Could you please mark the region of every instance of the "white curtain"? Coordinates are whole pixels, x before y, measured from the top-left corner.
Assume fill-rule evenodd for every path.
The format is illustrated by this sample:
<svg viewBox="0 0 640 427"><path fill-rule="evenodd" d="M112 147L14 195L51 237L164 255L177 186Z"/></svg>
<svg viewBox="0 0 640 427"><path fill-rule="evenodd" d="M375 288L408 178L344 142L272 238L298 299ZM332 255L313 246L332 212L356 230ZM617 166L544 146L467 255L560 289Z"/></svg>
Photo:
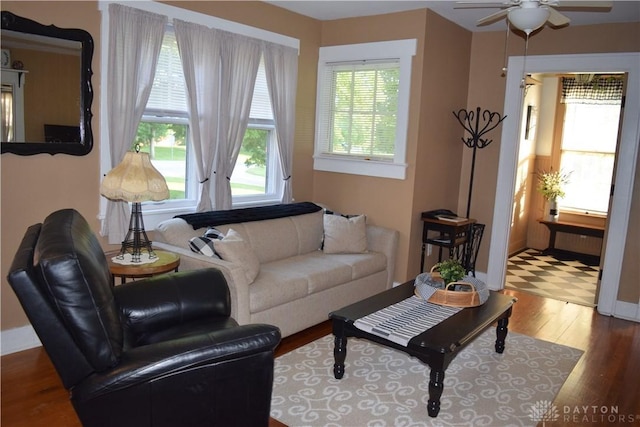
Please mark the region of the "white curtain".
<svg viewBox="0 0 640 427"><path fill-rule="evenodd" d="M191 140L195 154L198 179L201 185L196 211L200 212L212 210L216 191L214 169L215 158L218 146L220 83L220 69L221 31L208 28L204 26L174 19L175 31L186 83L190 121Z"/></svg>
<svg viewBox="0 0 640 427"><path fill-rule="evenodd" d="M261 55L261 46L258 40L235 34L225 32L221 58L222 63L220 103L220 136L216 161L216 175L215 208L219 210L232 209L232 197L230 180L242 143L248 122L255 83Z"/></svg>
<svg viewBox="0 0 640 427"><path fill-rule="evenodd" d="M119 164L135 139L137 128L145 108L151 90L157 62L168 17L116 4L109 4L109 49L108 56L109 70L107 78L108 92L103 93L108 99L108 124L111 168ZM108 201L105 219L103 221L101 234L108 237L109 244L121 243L128 227L128 206L126 202L118 202Z"/></svg>
<svg viewBox="0 0 640 427"><path fill-rule="evenodd" d="M295 126L295 110L298 64L298 54L296 49L280 45L265 42L263 50L267 82L273 111L278 143L278 150L281 168L283 173L284 189L281 199L281 203L289 203L293 200L291 180L293 150Z"/></svg>

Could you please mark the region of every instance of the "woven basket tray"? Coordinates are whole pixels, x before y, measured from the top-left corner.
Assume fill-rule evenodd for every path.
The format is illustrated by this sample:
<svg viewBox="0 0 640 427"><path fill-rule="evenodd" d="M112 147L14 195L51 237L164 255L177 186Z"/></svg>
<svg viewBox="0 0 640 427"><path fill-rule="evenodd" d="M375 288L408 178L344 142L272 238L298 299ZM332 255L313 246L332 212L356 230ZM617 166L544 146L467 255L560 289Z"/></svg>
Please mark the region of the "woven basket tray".
<svg viewBox="0 0 640 427"><path fill-rule="evenodd" d="M445 290L437 289L436 292L426 301L433 303L446 306L459 307L475 307L481 305L480 297L474 285L468 282L460 281L448 283ZM433 279L442 280L438 272L432 269L431 274ZM418 297L422 297L415 289L414 292ZM453 290L457 288L461 290Z"/></svg>

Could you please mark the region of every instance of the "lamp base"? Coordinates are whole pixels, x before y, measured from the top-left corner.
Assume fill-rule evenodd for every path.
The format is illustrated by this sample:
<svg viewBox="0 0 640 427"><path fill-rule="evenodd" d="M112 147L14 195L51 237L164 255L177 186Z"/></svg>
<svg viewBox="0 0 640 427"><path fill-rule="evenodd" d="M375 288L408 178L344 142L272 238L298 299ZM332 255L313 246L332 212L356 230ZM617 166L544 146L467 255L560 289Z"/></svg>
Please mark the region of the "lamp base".
<svg viewBox="0 0 640 427"><path fill-rule="evenodd" d="M135 262L133 260L133 256L129 253L119 254L111 258L111 261L116 264L125 265L140 265L151 264L159 260L159 257L151 258L146 251L142 251L140 255L139 261Z"/></svg>
<svg viewBox="0 0 640 427"><path fill-rule="evenodd" d="M144 228L141 205L139 201L132 204L132 209L128 233L122 243L120 252L115 258L120 261L127 261L126 264L140 264L154 262L158 258L152 248L151 242L148 237ZM115 260L114 262L122 263Z"/></svg>

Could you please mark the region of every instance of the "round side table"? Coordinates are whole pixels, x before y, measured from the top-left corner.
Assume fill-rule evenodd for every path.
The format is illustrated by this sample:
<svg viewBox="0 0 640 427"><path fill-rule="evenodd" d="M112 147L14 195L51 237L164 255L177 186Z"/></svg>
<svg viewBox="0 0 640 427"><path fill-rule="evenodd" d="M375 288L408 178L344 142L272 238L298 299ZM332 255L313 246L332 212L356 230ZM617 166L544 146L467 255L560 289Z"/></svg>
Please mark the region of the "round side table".
<svg viewBox="0 0 640 427"><path fill-rule="evenodd" d="M105 254L107 258L109 268L112 274L115 283L115 277L121 277L121 283L125 283L127 278L134 279L148 277L173 271L177 272L180 264L180 256L171 252L159 250L154 251L158 258L155 262L135 265L129 263L128 265L115 263L112 258L118 255L120 251L113 251Z"/></svg>

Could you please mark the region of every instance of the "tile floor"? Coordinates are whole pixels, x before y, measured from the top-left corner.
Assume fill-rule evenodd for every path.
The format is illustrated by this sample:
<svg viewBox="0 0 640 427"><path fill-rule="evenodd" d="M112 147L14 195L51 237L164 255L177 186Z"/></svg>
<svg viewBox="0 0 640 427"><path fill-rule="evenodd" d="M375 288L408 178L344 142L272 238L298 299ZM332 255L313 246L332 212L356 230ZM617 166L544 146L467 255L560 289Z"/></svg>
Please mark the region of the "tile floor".
<svg viewBox="0 0 640 427"><path fill-rule="evenodd" d="M595 295L598 272L598 266L589 265L577 260L563 260L544 254L534 249L528 249L509 258L507 265L506 283L505 287L536 294L541 296L592 307L595 306Z"/></svg>

